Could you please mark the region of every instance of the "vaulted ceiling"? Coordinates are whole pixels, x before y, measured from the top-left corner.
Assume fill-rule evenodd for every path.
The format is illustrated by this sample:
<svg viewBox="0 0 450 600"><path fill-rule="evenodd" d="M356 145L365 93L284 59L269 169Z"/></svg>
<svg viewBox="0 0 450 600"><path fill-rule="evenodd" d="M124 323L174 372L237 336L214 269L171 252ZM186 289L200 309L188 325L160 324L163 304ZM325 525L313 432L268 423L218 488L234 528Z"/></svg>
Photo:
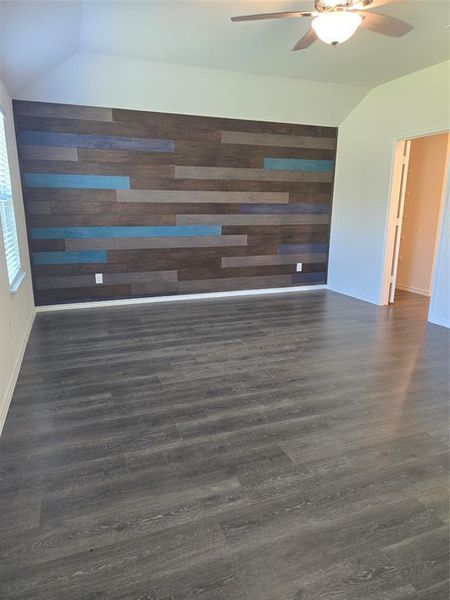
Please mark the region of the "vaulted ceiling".
<svg viewBox="0 0 450 600"><path fill-rule="evenodd" d="M306 18L231 24L229 16L249 13L311 8L314 1L284 2L268 2L254 1L238 2L222 0L204 1L136 1L132 0L42 1L0 1L0 67L2 75L13 92L29 85L79 51L88 51L116 56L252 73L356 85L370 87L445 60L449 57L449 18L450 4L445 0L413 0L399 1L380 7L375 11L403 18L416 28L404 38L392 38L364 30L358 31L350 41L336 48L318 42L305 51L294 53L289 50L310 26Z"/></svg>

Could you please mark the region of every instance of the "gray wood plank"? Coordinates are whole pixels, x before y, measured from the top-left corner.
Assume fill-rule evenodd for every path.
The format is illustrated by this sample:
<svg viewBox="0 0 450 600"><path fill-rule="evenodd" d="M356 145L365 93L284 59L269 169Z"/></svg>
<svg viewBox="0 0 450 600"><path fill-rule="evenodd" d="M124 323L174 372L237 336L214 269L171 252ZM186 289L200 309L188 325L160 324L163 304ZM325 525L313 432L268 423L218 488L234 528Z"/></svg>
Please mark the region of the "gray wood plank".
<svg viewBox="0 0 450 600"><path fill-rule="evenodd" d="M223 191L157 190L116 190L117 201L122 202L132 202L155 203L163 202L178 203L285 203L289 202L289 192L243 192Z"/></svg>
<svg viewBox="0 0 450 600"><path fill-rule="evenodd" d="M39 160L62 161L78 161L77 148L71 147L64 147L46 146L40 145L36 146L32 145L23 145L21 148L21 158L25 160Z"/></svg>
<svg viewBox="0 0 450 600"><path fill-rule="evenodd" d="M276 181L287 182L291 181L304 182L331 182L333 179L333 173L329 172L298 171L287 171L267 170L252 168L205 167L175 166L175 179L182 179L220 180L263 181Z"/></svg>
<svg viewBox="0 0 450 600"><path fill-rule="evenodd" d="M336 144L335 138L325 138L313 136L295 136L279 134L260 133L256 133L233 131L221 131L221 137L222 143L251 145L264 146L279 146L289 148L307 148L330 149L334 149Z"/></svg>

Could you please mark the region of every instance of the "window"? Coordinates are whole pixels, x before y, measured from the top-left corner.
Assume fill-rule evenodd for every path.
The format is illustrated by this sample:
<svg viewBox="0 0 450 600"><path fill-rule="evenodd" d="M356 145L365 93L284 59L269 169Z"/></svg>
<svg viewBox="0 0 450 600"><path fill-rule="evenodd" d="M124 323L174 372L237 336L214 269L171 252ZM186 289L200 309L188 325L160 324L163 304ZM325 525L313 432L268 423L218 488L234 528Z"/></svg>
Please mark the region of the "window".
<svg viewBox="0 0 450 600"><path fill-rule="evenodd" d="M0 111L0 218L6 257L7 269L10 288L12 287L21 272L20 259L12 193L6 142L4 119L3 115Z"/></svg>

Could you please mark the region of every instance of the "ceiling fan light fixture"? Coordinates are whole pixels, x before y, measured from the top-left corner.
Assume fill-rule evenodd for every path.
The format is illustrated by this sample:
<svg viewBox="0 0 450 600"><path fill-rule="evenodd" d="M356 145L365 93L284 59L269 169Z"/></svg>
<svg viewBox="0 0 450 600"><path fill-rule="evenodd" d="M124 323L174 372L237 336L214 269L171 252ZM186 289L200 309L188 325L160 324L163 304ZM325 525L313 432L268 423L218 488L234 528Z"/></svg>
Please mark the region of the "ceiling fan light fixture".
<svg viewBox="0 0 450 600"><path fill-rule="evenodd" d="M356 31L362 21L362 17L357 13L349 11L334 11L322 13L314 18L311 25L320 40L328 44L333 45L341 44L349 39Z"/></svg>

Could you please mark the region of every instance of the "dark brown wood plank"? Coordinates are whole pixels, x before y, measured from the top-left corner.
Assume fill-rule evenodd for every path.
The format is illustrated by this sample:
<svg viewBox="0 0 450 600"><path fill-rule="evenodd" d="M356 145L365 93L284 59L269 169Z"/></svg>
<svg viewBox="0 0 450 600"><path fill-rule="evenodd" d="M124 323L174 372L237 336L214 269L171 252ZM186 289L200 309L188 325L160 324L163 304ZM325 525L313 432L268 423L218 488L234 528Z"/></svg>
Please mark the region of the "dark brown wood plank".
<svg viewBox="0 0 450 600"><path fill-rule="evenodd" d="M109 175L136 176L141 176L155 179L164 178L171 178L174 174L174 168L171 164L159 165L153 165L143 164L143 165L115 163L99 163L89 162L34 160L22 160L22 169L28 173L55 173L78 174Z"/></svg>
<svg viewBox="0 0 450 600"><path fill-rule="evenodd" d="M225 278L230 278L260 276L280 275L287 274L294 274L296 271L296 261L292 260L289 264L275 265L248 266L238 267L222 267L219 273L207 268L195 268L178 270L178 281L187 280ZM304 263L302 272L322 272L326 270L326 264L322 263Z"/></svg>
<svg viewBox="0 0 450 600"><path fill-rule="evenodd" d="M116 285L108 286L104 285L102 286L94 286L74 288L63 288L39 290L35 289L35 296L37 305L56 304L76 302L86 302L100 300L106 300L118 298L126 298L132 296L131 285ZM97 271L99 270L97 265Z"/></svg>
<svg viewBox="0 0 450 600"><path fill-rule="evenodd" d="M320 236L325 233L328 240L328 236L329 226L324 224L292 225L284 224L286 225L247 225L243 226L233 225L224 225L222 231L224 235L237 235L242 234L244 230L250 236L256 235L259 236L264 236L268 238L277 237L281 239L293 235L299 237L309 235Z"/></svg>
<svg viewBox="0 0 450 600"><path fill-rule="evenodd" d="M139 226L176 225L176 215L164 214L165 215L153 214L146 214L140 213L136 214L119 211L113 214L107 212L101 213L92 213L88 211L77 214L70 213L64 214L35 214L31 212L28 219L30 227L78 227L107 226Z"/></svg>

